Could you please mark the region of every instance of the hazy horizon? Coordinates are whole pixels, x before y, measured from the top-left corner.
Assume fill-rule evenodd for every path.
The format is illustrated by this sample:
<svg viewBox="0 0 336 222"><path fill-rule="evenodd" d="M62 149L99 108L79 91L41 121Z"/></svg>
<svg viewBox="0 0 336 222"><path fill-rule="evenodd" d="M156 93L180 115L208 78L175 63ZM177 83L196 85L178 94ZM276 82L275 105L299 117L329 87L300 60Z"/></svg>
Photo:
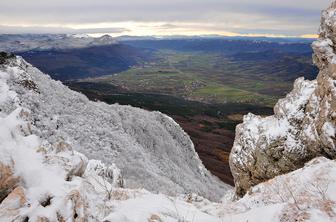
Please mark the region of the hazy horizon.
<svg viewBox="0 0 336 222"><path fill-rule="evenodd" d="M129 35L134 36L169 36L174 35L193 36L206 35L239 36L294 37L315 37L318 32L317 28L320 21L320 12L330 4L331 0L288 0L278 1L256 0L252 2L245 0L238 1L230 0L187 0L183 1L177 0L166 1L142 0L126 0L119 2L104 0L99 0L94 2L87 0L68 0L50 1L28 0L23 2L19 0L0 2L0 34L44 34L48 33L55 34L89 34L95 36L106 34L113 36Z"/></svg>

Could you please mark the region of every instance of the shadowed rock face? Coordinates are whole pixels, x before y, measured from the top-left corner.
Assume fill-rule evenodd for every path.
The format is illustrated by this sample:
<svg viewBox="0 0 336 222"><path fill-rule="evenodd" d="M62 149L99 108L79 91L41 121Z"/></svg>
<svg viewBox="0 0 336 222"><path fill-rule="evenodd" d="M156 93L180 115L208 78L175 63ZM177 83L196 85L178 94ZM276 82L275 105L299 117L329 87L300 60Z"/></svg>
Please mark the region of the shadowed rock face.
<svg viewBox="0 0 336 222"><path fill-rule="evenodd" d="M292 171L301 167L308 161L317 156L323 156L334 159L336 158L335 138L336 124L336 56L335 52L336 36L336 1L327 10L323 11L322 15L319 39L315 41L312 45L314 52L313 56L315 65L319 68L320 72L316 80L310 81L299 78L294 84L294 89L285 98L278 101L274 108L274 116L264 118L251 114L245 116L244 122L236 128L236 136L233 148L230 157L230 166L234 177L236 188L236 195L243 196L252 186L277 176Z"/></svg>

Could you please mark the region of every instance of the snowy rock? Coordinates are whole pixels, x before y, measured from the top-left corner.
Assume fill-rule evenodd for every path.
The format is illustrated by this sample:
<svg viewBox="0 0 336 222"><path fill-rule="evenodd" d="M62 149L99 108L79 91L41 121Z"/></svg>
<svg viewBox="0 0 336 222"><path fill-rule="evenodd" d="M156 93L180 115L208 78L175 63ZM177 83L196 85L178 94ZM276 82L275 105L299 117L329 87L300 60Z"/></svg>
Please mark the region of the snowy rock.
<svg viewBox="0 0 336 222"><path fill-rule="evenodd" d="M38 152L43 152L44 156L44 161L51 165L56 165L61 166L67 172L66 179L69 180L74 176L82 176L87 169L88 161L87 157L82 154L72 150L72 147L64 141L60 140L60 141L54 144L43 144L38 150Z"/></svg>
<svg viewBox="0 0 336 222"><path fill-rule="evenodd" d="M89 179L93 179L98 183L103 184L105 180L111 184L111 188L116 188L114 187L123 188L124 186L124 181L121 172L119 168L117 168L115 164L111 164L110 166L106 166L105 164L98 160L90 160L86 168L84 176Z"/></svg>
<svg viewBox="0 0 336 222"><path fill-rule="evenodd" d="M63 162L58 161L54 163L45 160L54 154L46 152L42 153L39 151L43 145L40 139L35 135L29 134L28 136L26 130L28 124L22 117L22 108L18 106L13 112L6 116L1 111L0 124L0 133L1 137L0 144L0 165L2 165L0 191L5 190L4 197L0 204L0 221L56 221L57 217L70 218L74 218L73 212L77 211L77 207L72 206L74 200L67 198L72 191L78 187L76 181L67 181L66 177L70 172L63 169ZM70 149L68 155L71 156ZM43 143L47 144L47 140Z"/></svg>
<svg viewBox="0 0 336 222"><path fill-rule="evenodd" d="M334 46L336 43L336 2L332 6L323 12L320 30L320 37L312 45L314 52L314 62L320 70L317 80L309 81L299 78L294 84L294 89L285 98L278 101L274 108L274 116L264 118L250 114L244 118L244 122L236 128L236 136L233 148L230 157L230 166L234 177L237 195L242 196L253 186L259 183L302 167L306 162L318 156L325 156L329 158L336 158L336 139L335 135L336 127L336 56Z"/></svg>
<svg viewBox="0 0 336 222"><path fill-rule="evenodd" d="M330 160L323 157L313 159L302 168L287 174L276 177L266 182L257 185L250 189L248 193L244 197L237 201L227 202L223 205L214 211L213 207L210 213L223 216L222 221L241 221L258 222L263 221L267 222L272 221L286 222L305 221L335 221L336 215L336 204L335 199L336 189L335 170L336 164L335 160Z"/></svg>

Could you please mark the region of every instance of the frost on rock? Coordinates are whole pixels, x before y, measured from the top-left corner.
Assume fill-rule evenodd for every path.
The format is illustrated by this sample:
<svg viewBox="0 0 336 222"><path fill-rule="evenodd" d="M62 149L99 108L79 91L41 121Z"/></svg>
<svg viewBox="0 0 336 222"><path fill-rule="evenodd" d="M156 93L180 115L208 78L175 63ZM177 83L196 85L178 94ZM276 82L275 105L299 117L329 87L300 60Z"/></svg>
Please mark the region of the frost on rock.
<svg viewBox="0 0 336 222"><path fill-rule="evenodd" d="M100 184L104 184L104 181L107 181L110 185L111 183L111 188L114 187L124 187L124 181L121 172L119 168L117 168L115 164L111 164L110 166L106 166L105 164L98 160L90 160L85 171L84 175L87 179L91 179Z"/></svg>
<svg viewBox="0 0 336 222"><path fill-rule="evenodd" d="M242 196L253 186L259 183L302 167L304 163L318 156L325 156L329 158L336 158L336 139L335 135L336 121L336 56L335 51L336 37L336 2L332 6L323 12L320 30L320 37L312 45L314 52L314 62L320 70L317 80L309 81L300 78L295 81L293 91L288 94L285 98L278 101L274 108L274 116L264 118L250 114L244 118L244 122L236 128L236 136L233 148L230 157L230 165L235 181L237 195Z"/></svg>
<svg viewBox="0 0 336 222"><path fill-rule="evenodd" d="M0 221L24 221L28 219L31 221L38 221L39 218L44 217L56 222L57 214L65 218L74 218L72 206L75 201L80 201L79 198L69 199L68 196L75 187L75 183L66 181L65 178L68 173L57 165L46 165L44 161L48 158L38 152L41 144L39 138L34 135L25 135L23 129L29 126L21 118L23 109L18 108L5 117L0 117L0 133L1 137L0 144L0 153L1 151L0 162L2 167L1 174L3 181L6 181L7 187L0 206ZM4 189L2 182L0 190ZM6 173L6 169L11 172L13 173ZM82 216L78 212L78 217ZM10 183L7 181L16 181ZM48 204L48 208L44 207Z"/></svg>

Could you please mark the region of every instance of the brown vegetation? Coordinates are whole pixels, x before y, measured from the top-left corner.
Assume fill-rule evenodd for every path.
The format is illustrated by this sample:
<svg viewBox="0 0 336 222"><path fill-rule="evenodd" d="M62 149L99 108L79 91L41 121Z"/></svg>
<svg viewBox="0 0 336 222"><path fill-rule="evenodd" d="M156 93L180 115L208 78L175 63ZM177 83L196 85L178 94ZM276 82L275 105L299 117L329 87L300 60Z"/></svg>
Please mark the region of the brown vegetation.
<svg viewBox="0 0 336 222"><path fill-rule="evenodd" d="M11 167L8 166L3 164L4 163L0 163L0 203L15 189L18 183L19 179L19 178L14 176L12 171Z"/></svg>

